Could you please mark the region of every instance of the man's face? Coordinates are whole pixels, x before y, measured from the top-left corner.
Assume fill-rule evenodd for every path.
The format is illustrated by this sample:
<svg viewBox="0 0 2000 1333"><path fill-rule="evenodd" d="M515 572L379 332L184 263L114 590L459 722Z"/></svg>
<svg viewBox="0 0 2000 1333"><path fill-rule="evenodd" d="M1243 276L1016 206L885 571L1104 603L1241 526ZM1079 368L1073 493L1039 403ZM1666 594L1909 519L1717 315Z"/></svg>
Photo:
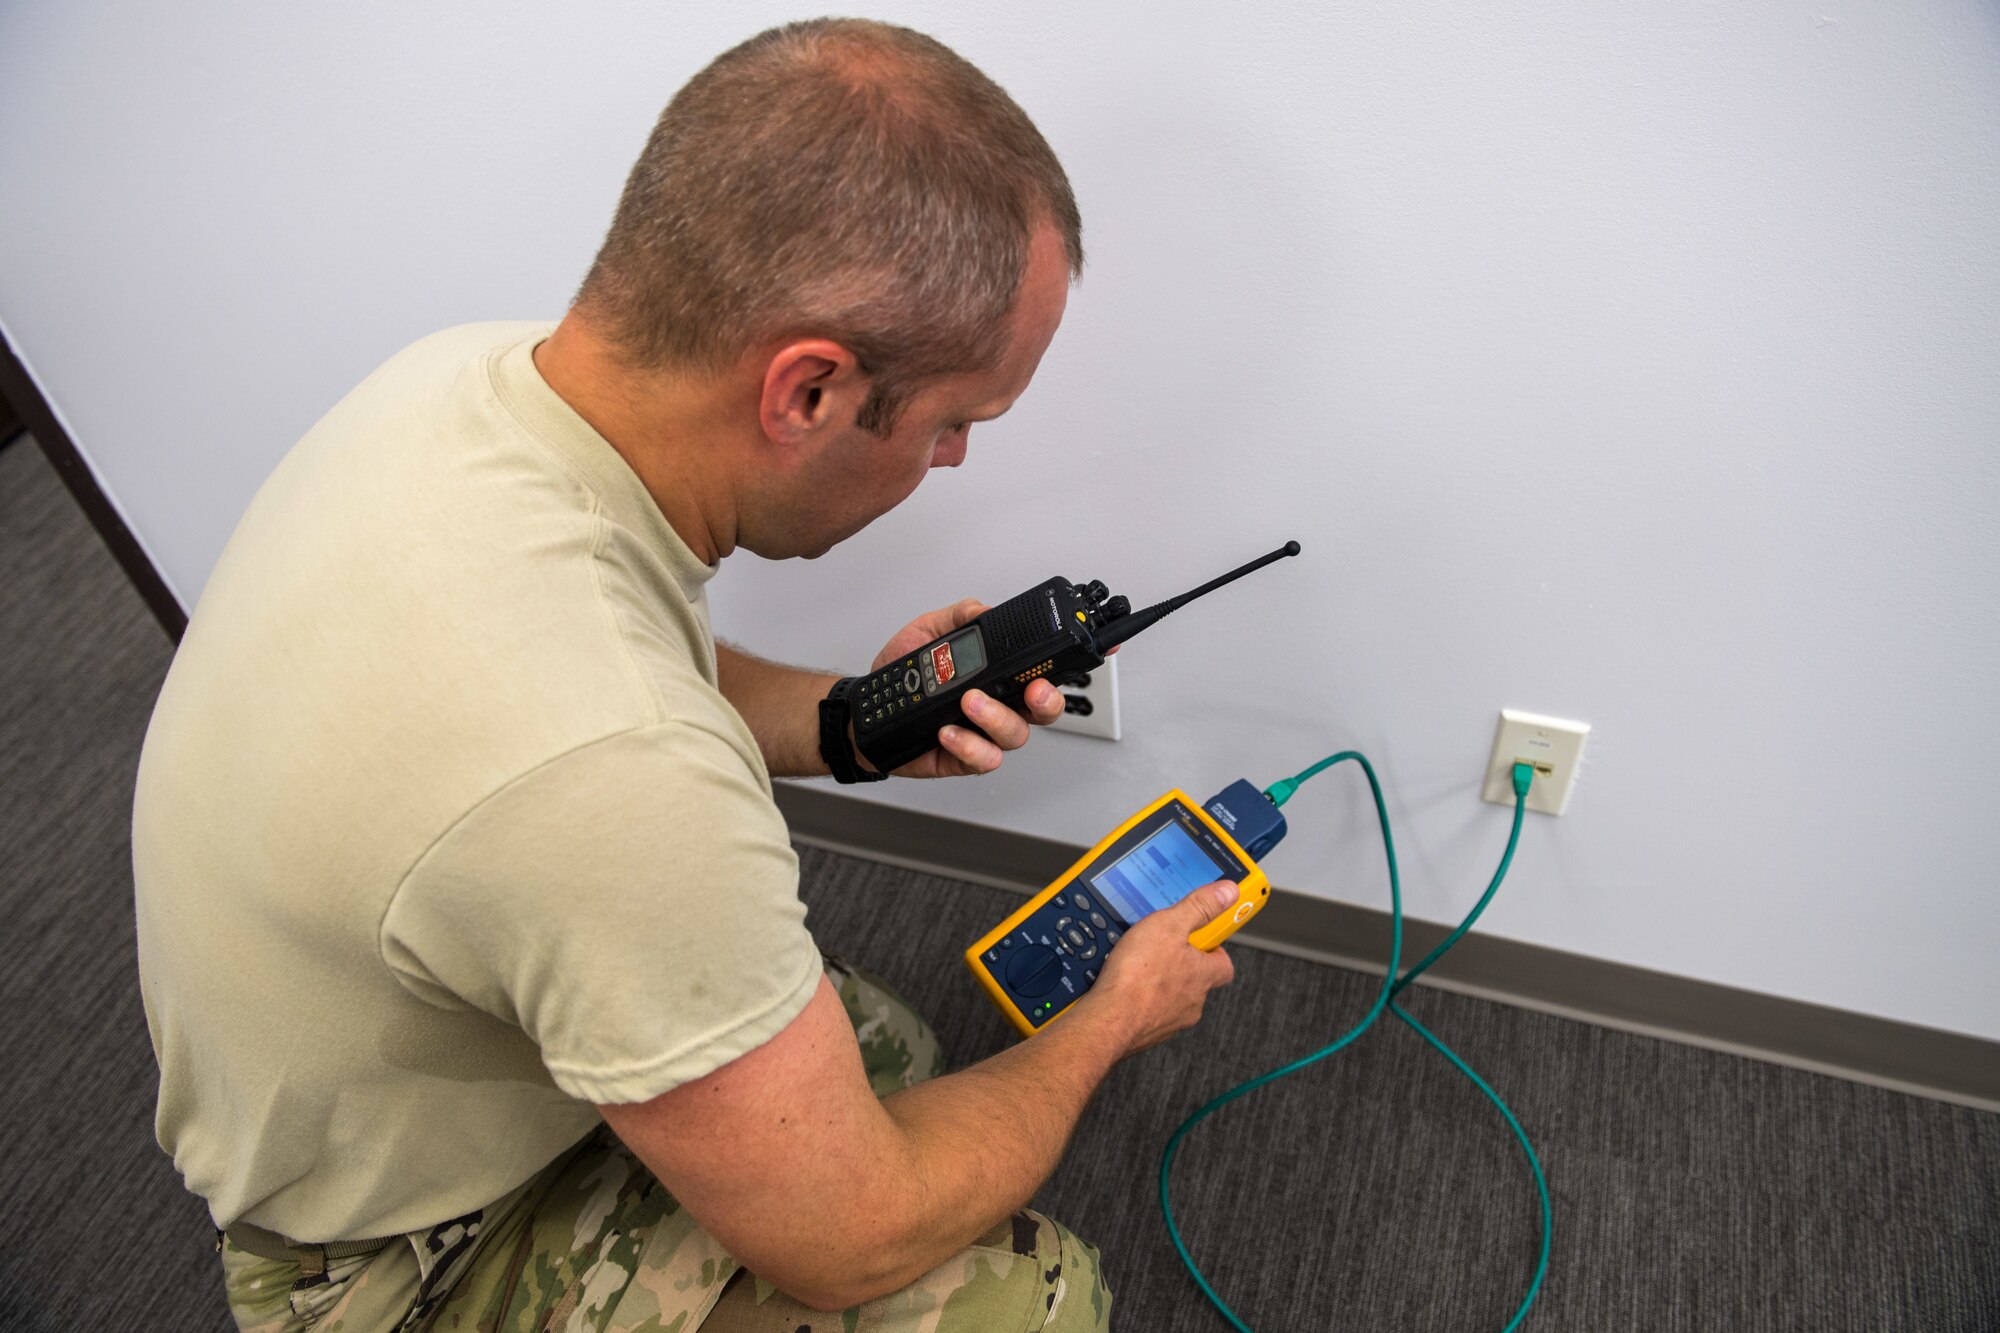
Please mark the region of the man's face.
<svg viewBox="0 0 2000 1333"><path fill-rule="evenodd" d="M1003 414L1028 386L1063 316L1069 285L1068 261L1058 230L1045 225L1031 244L1028 266L1009 323L1008 345L998 364L989 371L942 378L917 391L906 403L887 439L852 425L800 472L792 521L797 554L815 558L908 498L932 467L957 467L966 457L970 426Z"/></svg>

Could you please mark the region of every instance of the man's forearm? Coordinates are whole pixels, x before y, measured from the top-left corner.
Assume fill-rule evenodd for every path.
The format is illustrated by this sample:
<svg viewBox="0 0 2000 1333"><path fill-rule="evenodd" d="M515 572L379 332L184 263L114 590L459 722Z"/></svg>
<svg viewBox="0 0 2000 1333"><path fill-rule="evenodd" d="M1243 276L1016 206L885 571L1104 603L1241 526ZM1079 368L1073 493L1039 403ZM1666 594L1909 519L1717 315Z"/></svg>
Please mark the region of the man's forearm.
<svg viewBox="0 0 2000 1333"><path fill-rule="evenodd" d="M719 680L722 693L745 719L773 777L825 776L829 770L819 754L818 704L840 677L767 662L717 641L716 648Z"/></svg>
<svg viewBox="0 0 2000 1333"><path fill-rule="evenodd" d="M912 1159L894 1186L898 1197L885 1201L902 1222L881 1271L873 1275L882 1292L896 1290L930 1270L1025 1205L1056 1168L1084 1109L1109 1070L1128 1049L1129 1035L1111 1011L1096 1008L1087 996L1060 1020L1029 1039L974 1066L892 1095L882 1104L905 1134Z"/></svg>

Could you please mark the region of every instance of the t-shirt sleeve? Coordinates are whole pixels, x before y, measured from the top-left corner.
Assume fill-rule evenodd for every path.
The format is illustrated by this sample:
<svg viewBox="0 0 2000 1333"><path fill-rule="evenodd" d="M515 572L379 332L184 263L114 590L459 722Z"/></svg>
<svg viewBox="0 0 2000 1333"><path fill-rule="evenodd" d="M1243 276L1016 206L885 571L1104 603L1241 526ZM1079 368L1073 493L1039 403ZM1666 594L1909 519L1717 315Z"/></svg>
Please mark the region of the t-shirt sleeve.
<svg viewBox="0 0 2000 1333"><path fill-rule="evenodd" d="M456 822L410 871L385 913L380 940L385 962L406 986L432 1002L462 1002L521 1028L538 1046L553 1081L567 1094L599 1104L641 1102L714 1070L771 1039L803 1010L817 988L822 968L797 891L797 864L783 820L756 774L731 743L696 724L672 722L618 734L572 751L508 783Z"/></svg>

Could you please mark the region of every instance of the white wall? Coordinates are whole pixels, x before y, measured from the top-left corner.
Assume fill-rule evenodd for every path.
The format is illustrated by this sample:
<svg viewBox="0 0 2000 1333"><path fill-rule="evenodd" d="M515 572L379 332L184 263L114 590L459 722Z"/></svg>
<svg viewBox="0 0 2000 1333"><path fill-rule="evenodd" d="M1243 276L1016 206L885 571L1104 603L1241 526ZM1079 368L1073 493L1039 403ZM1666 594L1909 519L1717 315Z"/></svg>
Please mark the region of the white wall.
<svg viewBox="0 0 2000 1333"><path fill-rule="evenodd" d="M1027 4L877 7L950 41L1016 93L1066 160L1083 206L1091 266L1034 390L1005 422L975 430L970 463L828 558L779 569L739 556L712 587L719 627L759 651L856 669L909 614L971 592L995 601L1053 573L1102 578L1143 604L1295 536L1306 554L1166 623L1121 656L1129 739L1117 746L1048 736L986 780L869 789L867 797L1084 843L1169 783L1203 794L1240 775L1266 782L1350 744L1375 758L1389 786L1413 913L1442 920L1470 905L1497 857L1508 816L1475 796L1496 709L1517 706L1593 722L1589 765L1567 818L1532 822L1511 884L1485 921L1495 935L2000 1039L2000 615L2000 387L2000 11L1981 0L1712 4ZM709 56L787 12L769 4L280 6L14 5L0 16L0 320L174 589L191 601L259 479L312 420L383 356L427 330L464 320L559 314L660 103ZM1269 867L1285 886L1378 906L1386 891L1366 792L1352 772L1323 776L1288 807L1295 831Z"/></svg>

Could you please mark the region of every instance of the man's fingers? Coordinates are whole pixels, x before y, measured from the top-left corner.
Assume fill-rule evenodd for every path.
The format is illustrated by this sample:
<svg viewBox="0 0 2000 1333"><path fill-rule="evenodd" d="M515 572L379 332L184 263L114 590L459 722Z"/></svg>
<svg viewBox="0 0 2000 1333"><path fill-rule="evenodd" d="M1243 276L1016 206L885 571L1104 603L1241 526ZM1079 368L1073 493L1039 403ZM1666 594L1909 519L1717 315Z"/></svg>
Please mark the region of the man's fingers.
<svg viewBox="0 0 2000 1333"><path fill-rule="evenodd" d="M969 775L990 772L999 767L1003 757L1000 748L974 728L953 725L943 728L939 733L939 747L949 756L963 765Z"/></svg>
<svg viewBox="0 0 2000 1333"><path fill-rule="evenodd" d="M1066 702L1062 692L1046 680L1036 680L1030 684L1024 696L1032 722L1038 725L1049 725L1064 714Z"/></svg>
<svg viewBox="0 0 2000 1333"><path fill-rule="evenodd" d="M1018 749L1028 741L1030 724L1012 708L1000 703L982 691L975 689L966 692L961 701L961 707L966 717L1002 750Z"/></svg>
<svg viewBox="0 0 2000 1333"><path fill-rule="evenodd" d="M931 642L955 631L989 608L976 598L966 598L957 603L919 616L895 635L877 656L870 668L871 672L910 655Z"/></svg>
<svg viewBox="0 0 2000 1333"><path fill-rule="evenodd" d="M1239 894L1239 886L1232 881L1222 880L1201 887L1184 899L1178 908L1188 915L1181 923L1189 937L1230 909ZM1219 980L1214 984L1225 985L1234 979L1234 967L1225 950L1218 946L1207 955L1219 960Z"/></svg>
<svg viewBox="0 0 2000 1333"><path fill-rule="evenodd" d="M975 598L967 598L933 613L932 619L938 626L938 634L942 635L965 625L988 609L987 605Z"/></svg>

